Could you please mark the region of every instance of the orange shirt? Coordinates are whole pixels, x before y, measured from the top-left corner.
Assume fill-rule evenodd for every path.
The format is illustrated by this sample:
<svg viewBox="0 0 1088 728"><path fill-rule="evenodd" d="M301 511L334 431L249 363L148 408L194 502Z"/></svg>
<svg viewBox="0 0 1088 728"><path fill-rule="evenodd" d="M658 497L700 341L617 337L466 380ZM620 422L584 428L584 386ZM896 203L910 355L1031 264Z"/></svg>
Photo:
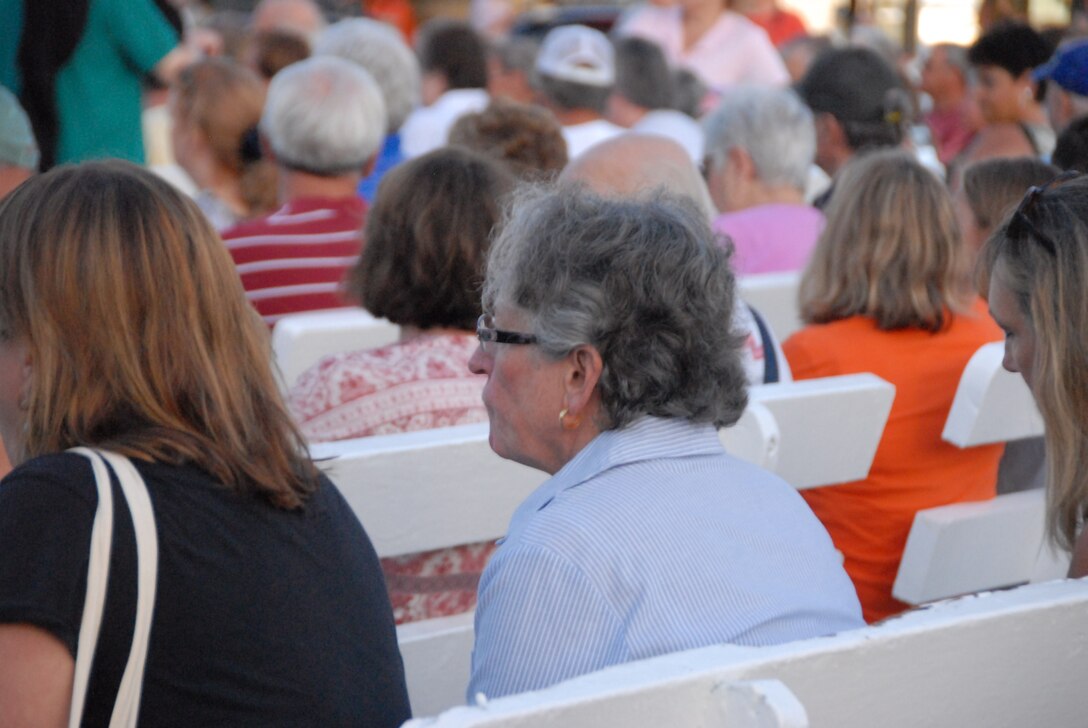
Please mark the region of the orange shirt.
<svg viewBox="0 0 1088 728"><path fill-rule="evenodd" d="M811 325L794 334L782 345L795 379L871 372L895 385L896 395L868 477L862 481L801 491L803 496L828 530L837 548L844 554L844 566L854 582L867 621L874 621L904 610L909 606L892 598L891 590L916 510L957 502L989 499L994 497L997 469L1004 445L983 446L961 449L940 439L959 379L970 357L982 344L1002 339L1002 333L978 300L971 314L954 316L950 326L936 334L916 329L880 332L871 318L858 316L822 325Z"/></svg>

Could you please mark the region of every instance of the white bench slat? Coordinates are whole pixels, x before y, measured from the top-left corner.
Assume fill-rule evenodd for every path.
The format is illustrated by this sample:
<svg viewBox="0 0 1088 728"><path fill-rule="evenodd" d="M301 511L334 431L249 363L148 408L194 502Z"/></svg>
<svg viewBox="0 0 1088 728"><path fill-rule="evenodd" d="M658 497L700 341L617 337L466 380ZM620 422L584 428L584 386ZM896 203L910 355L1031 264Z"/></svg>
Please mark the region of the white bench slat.
<svg viewBox="0 0 1088 728"><path fill-rule="evenodd" d="M867 476L890 411L895 392L894 386L872 374L855 374L758 386L750 389L750 403L760 422L740 420L741 429L736 436L728 430L722 430L721 438L727 450L742 458L771 469L796 488L802 489L853 481ZM752 449L757 433L764 433L764 453L756 454ZM773 418L773 429L766 422L766 412Z"/></svg>
<svg viewBox="0 0 1088 728"><path fill-rule="evenodd" d="M1020 375L1007 372L1002 366L1004 342L993 342L982 347L971 357L959 382L942 436L945 441L963 447L1002 442L1043 435L1043 422L1030 391Z"/></svg>
<svg viewBox="0 0 1088 728"><path fill-rule="evenodd" d="M943 602L884 623L827 637L762 648L721 645L616 666L541 690L490 701L483 707L457 707L436 717L411 720L404 728L586 728L609 724L630 727L742 726L763 725L757 722L724 722L723 698L737 682L777 680L799 701L812 725L843 728L992 725L1081 725L1088 710L1088 694L1083 689L1083 676L1088 670L1088 631L1082 627L1088 606L1088 580L1065 580Z"/></svg>
<svg viewBox="0 0 1088 728"><path fill-rule="evenodd" d="M1069 559L1055 556L1044 543L1045 493L1039 489L1001 495L990 501L952 504L918 511L913 522L893 589L893 595L904 602L915 605L964 594L1022 584L1050 576L1064 576Z"/></svg>
<svg viewBox="0 0 1088 728"><path fill-rule="evenodd" d="M802 327L799 313L798 292L801 276L800 272L755 274L738 277L738 285L741 298L759 312L778 340L783 341L790 335Z"/></svg>
<svg viewBox="0 0 1088 728"><path fill-rule="evenodd" d="M397 341L400 335L399 326L375 317L363 308L293 314L279 319L273 328L271 341L274 358L280 370L285 385L288 389L304 371L324 357L341 352L380 347Z"/></svg>
<svg viewBox="0 0 1088 728"><path fill-rule="evenodd" d="M404 624L397 627L398 642L404 665L409 697L413 715L419 716L436 714L450 707L464 703L464 693L470 677L470 664L474 638L474 611L468 613Z"/></svg>
<svg viewBox="0 0 1088 728"><path fill-rule="evenodd" d="M368 532L380 557L387 557L495 539L503 535L515 507L548 477L545 473L496 456L488 445L488 424L478 424L393 435L315 444L310 447L312 456L338 486Z"/></svg>

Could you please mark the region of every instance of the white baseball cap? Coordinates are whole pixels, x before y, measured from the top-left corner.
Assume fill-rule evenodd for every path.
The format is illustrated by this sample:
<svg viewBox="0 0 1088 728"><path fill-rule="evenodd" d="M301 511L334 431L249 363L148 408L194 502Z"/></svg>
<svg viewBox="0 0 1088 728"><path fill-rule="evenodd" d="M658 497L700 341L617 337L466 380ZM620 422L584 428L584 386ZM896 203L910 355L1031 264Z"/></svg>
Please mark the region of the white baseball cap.
<svg viewBox="0 0 1088 728"><path fill-rule="evenodd" d="M545 37L536 59L536 70L541 74L559 80L599 87L613 86L615 79L614 54L612 44L603 33L583 25L564 25L551 30Z"/></svg>

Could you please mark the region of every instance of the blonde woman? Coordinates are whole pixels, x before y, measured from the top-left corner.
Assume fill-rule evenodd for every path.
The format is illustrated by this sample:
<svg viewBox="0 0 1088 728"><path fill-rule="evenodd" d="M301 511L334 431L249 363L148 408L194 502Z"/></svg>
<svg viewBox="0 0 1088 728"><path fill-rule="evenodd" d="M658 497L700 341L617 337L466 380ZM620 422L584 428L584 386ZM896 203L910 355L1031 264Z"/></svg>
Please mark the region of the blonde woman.
<svg viewBox="0 0 1088 728"><path fill-rule="evenodd" d="M24 184L0 205L0 434L15 468L0 484L0 725L63 725L68 719L97 492L89 461L65 450L82 444L128 455L147 485L158 533L158 578L140 708L141 721L156 725L399 725L410 715L393 622L376 554L357 520L335 487L314 468L282 402L270 366L266 331L246 301L228 253L194 204L157 177L126 162L105 162L58 168ZM136 584L132 524L118 495L108 594L82 718L85 725L107 725L131 641Z"/></svg>
<svg viewBox="0 0 1088 728"><path fill-rule="evenodd" d="M261 158L255 130L264 106L265 86L253 72L227 58L212 58L195 63L182 71L172 88L169 103L172 120L172 141L175 158L198 186L197 203L216 229L222 231L238 222L270 212L276 205L276 179L273 164Z"/></svg>
<svg viewBox="0 0 1088 728"><path fill-rule="evenodd" d="M983 266L988 283L988 297L991 313L1006 334L1005 368L1021 374L1033 393L1045 422L1048 471L1047 486L1047 528L1052 542L1072 554L1070 577L1088 576L1088 539L1083 528L1088 511L1088 483L1083 466L1088 459L1088 380L1088 300L1083 289L1088 278L1088 178L1081 177L1067 183L1032 187L1016 210L1000 226L983 249Z"/></svg>
<svg viewBox="0 0 1088 728"><path fill-rule="evenodd" d="M907 608L890 594L913 515L920 509L943 504L994 497L1000 445L960 450L939 438L959 379L970 356L984 343L999 339L1000 333L971 287L966 268L966 251L959 236L949 195L941 182L904 152L875 152L854 161L844 170L827 213L828 222L802 280L800 300L806 327L787 340L783 347L796 380L871 371L896 386L896 397L867 480L803 491L806 500L830 532L858 592L866 619L872 621Z"/></svg>

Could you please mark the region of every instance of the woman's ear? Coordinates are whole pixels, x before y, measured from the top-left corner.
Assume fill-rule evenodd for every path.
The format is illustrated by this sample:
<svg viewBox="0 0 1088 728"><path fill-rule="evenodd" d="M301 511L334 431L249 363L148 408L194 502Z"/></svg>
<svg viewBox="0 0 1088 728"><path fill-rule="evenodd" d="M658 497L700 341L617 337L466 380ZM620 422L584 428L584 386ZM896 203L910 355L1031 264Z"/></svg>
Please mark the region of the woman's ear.
<svg viewBox="0 0 1088 728"><path fill-rule="evenodd" d="M597 386L603 370L603 361L599 352L592 345L584 344L579 346L567 355L569 366L564 383L565 391L565 401L567 408L571 414L581 414L597 393Z"/></svg>

